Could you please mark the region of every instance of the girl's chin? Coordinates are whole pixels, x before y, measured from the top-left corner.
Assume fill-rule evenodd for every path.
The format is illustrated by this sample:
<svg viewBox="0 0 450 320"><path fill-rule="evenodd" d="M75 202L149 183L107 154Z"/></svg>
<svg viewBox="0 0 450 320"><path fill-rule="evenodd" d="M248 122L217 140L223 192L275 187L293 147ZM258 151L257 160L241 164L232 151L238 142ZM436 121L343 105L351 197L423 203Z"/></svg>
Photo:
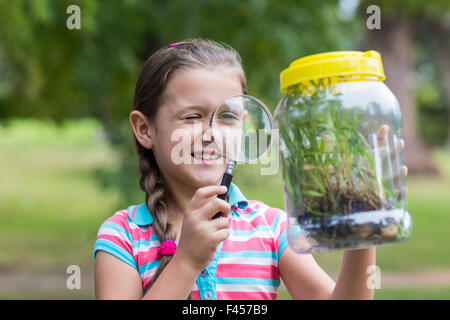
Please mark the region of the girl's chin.
<svg viewBox="0 0 450 320"><path fill-rule="evenodd" d="M222 177L212 176L204 176L202 177L196 177L195 181L195 185L199 187L199 188L202 187L214 185L219 185Z"/></svg>
<svg viewBox="0 0 450 320"><path fill-rule="evenodd" d="M196 186L201 187L213 185L219 185L221 181L222 177L221 171L215 170L214 172L212 171L206 172L202 170L197 170L191 174L191 180Z"/></svg>

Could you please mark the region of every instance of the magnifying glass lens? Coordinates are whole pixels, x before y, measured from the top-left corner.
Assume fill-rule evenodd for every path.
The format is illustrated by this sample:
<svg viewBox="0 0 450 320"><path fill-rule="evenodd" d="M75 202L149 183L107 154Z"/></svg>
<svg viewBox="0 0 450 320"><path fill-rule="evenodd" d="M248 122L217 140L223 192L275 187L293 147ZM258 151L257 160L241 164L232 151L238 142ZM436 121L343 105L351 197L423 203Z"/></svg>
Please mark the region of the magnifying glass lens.
<svg viewBox="0 0 450 320"><path fill-rule="evenodd" d="M215 112L212 124L213 134L218 148L225 157L229 160L237 161L239 158L243 133L242 130L246 119L244 107L239 101L241 99L231 99L226 101L217 108Z"/></svg>
<svg viewBox="0 0 450 320"><path fill-rule="evenodd" d="M227 99L215 109L211 123L215 140L218 148L226 158L232 161L243 163L252 161L257 159L263 155L270 145L271 119L270 112L262 102L252 96L244 95L238 95Z"/></svg>
<svg viewBox="0 0 450 320"><path fill-rule="evenodd" d="M255 160L262 156L268 149L271 143L271 130L272 118L268 109L262 102L252 96L244 95L237 95L227 99L214 110L210 123L216 147L222 155L227 159L228 163L227 167L222 179L221 185L230 186L235 163L243 163ZM226 194L218 195L218 197L225 200ZM220 217L220 211L213 217L215 218Z"/></svg>

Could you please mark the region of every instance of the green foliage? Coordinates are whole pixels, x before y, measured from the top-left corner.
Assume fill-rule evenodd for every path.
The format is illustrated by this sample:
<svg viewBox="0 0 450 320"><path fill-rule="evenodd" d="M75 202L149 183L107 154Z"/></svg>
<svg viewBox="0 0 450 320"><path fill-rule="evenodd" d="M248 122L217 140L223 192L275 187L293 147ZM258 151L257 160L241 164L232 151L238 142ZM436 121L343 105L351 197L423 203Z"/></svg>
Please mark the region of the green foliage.
<svg viewBox="0 0 450 320"><path fill-rule="evenodd" d="M198 0L188 1L150 1L30 0L0 0L0 20L6 28L0 28L0 121L13 117L35 117L55 120L60 123L69 118L94 117L100 121L110 141L122 156L120 170L113 175L108 172L98 173L105 176L104 182L123 191L124 197L130 199L129 190L137 190L137 160L135 156L131 129L128 122L128 115L131 110L135 84L141 67L150 54L166 44L193 37L208 38L230 44L241 54L247 77L250 94L260 97L272 110L281 96L279 92L279 73L293 60L306 55L321 52L357 48L364 39L365 25L363 21L365 13L344 21L338 15L338 0L318 1L295 0L211 1ZM66 28L67 6L77 4L81 10L81 30L70 30Z"/></svg>
<svg viewBox="0 0 450 320"><path fill-rule="evenodd" d="M346 49L362 34L351 22L340 20L336 15L337 0L320 2L286 0L278 1L164 1L94 1L86 0L70 1L20 0L12 1L0 0L0 21L9 27L0 29L0 119L12 117L30 117L49 118L61 122L66 118L95 117L103 124L108 138L122 156L120 170L113 175L105 171L98 173L108 185L112 183L129 202L131 195L130 190L136 190L138 174L131 129L128 122L128 115L131 110L135 84L141 67L149 55L162 46L188 38L200 37L228 43L241 54L247 75L250 94L260 97L271 109L279 98L279 72L293 60L301 56L322 51ZM81 30L69 30L66 26L66 7L73 3L81 8Z"/></svg>
<svg viewBox="0 0 450 320"><path fill-rule="evenodd" d="M72 1L18 0L14 1L0 1L0 20L9 27L0 29L0 46L2 54L2 69L8 69L8 78L3 82L13 82L0 98L2 116L39 116L59 119L90 115L115 123L122 120L130 108L134 87L140 67L148 56L161 46L190 37L204 37L228 43L241 52L248 75L250 88L253 93L270 100L273 105L278 95L278 73L291 61L299 56L320 51L343 49L352 43L343 33L351 23L339 21L335 13L336 1L329 1L320 5L305 1L227 1L206 2L202 1L173 1L166 3L159 1L140 2L136 1ZM66 26L66 8L71 4L77 4L81 10L81 30L68 30ZM353 28L356 38L358 32Z"/></svg>

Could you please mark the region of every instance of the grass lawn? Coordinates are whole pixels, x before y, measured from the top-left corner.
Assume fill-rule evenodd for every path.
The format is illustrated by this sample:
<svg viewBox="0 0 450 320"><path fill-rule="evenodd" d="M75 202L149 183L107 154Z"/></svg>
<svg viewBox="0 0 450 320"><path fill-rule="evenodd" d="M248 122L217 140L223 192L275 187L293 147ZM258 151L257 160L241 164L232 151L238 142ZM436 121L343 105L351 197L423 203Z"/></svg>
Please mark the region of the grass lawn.
<svg viewBox="0 0 450 320"><path fill-rule="evenodd" d="M443 287L445 288L431 289L408 289L383 289L375 290L375 294L374 299L377 300L435 300L448 300L450 297L450 287ZM279 300L291 300L291 297L287 291L288 290L279 290Z"/></svg>
<svg viewBox="0 0 450 320"><path fill-rule="evenodd" d="M0 161L2 181L0 185L0 270L15 268L29 270L60 269L72 264L92 267L92 250L99 224L115 210L115 202L117 197L113 192L101 190L93 179L91 172L98 166L108 166L113 167L115 163L112 151L104 144L95 142L98 124L87 121L76 125L70 124L59 130L54 127L37 122L27 122L19 121L10 128L0 129Z"/></svg>
<svg viewBox="0 0 450 320"><path fill-rule="evenodd" d="M76 264L84 270L93 270L92 251L98 228L102 221L117 210L117 194L110 190L101 190L91 173L100 166L114 169L117 164L114 152L102 140L98 124L94 121L71 122L59 129L49 124L28 120L17 120L8 127L0 127L0 165L1 169L0 198L0 273L15 270L24 270L28 272L41 272L49 269L63 274L68 265ZM397 272L427 268L450 268L450 236L447 229L450 223L450 151L437 150L432 154L441 171L441 177L408 177L408 207L413 219L413 235L406 243L378 248L377 253L377 264L382 271ZM282 189L281 174L262 176L257 165L237 165L234 181L248 198L261 200L274 207L284 208ZM435 298L450 297L450 288L427 290L380 290L376 292L376 299L413 299L417 297ZM340 267L342 252L315 254L316 259L325 271L335 273ZM290 298L286 292L280 292L280 298ZM11 293L10 297L21 297L21 292ZM80 294L83 297L93 297L92 292ZM0 287L0 298L6 298ZM140 191L136 181L136 193ZM49 298L44 292L42 297Z"/></svg>

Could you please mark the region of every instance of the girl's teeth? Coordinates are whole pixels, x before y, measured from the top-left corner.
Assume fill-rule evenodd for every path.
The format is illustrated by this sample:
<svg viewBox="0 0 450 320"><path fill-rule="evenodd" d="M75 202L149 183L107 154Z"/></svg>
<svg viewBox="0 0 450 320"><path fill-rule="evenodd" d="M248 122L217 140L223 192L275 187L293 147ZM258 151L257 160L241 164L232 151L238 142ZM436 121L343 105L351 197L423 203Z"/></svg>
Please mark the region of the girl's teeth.
<svg viewBox="0 0 450 320"><path fill-rule="evenodd" d="M204 154L203 156L198 154L194 154L194 156L196 159L207 160L214 160L219 158L219 156L218 155Z"/></svg>

